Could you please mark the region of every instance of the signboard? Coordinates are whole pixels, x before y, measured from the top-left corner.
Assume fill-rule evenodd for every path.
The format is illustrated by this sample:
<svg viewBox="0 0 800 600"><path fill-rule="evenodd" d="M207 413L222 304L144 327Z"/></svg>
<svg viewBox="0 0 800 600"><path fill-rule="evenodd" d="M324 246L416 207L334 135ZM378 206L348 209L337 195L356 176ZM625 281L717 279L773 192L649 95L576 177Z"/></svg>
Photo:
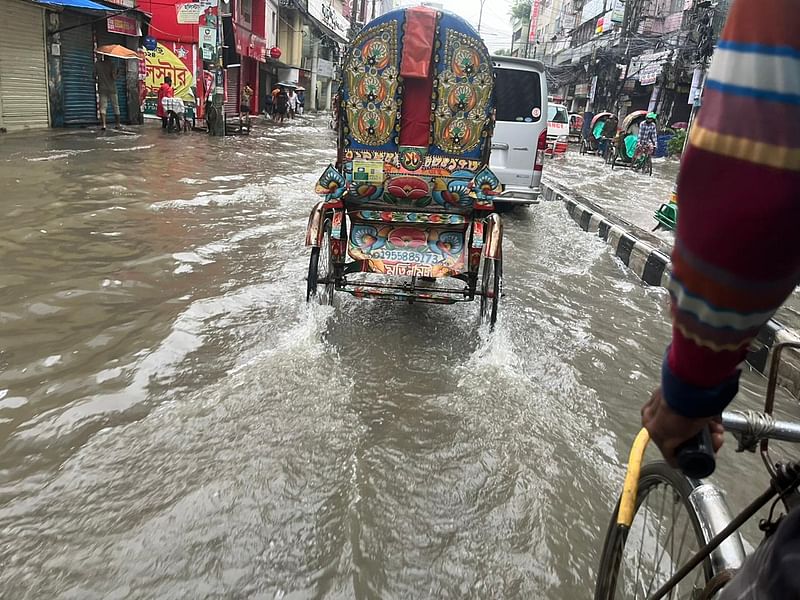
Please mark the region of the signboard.
<svg viewBox="0 0 800 600"><path fill-rule="evenodd" d="M212 61L215 59L217 44L217 32L215 27L204 26L199 28L199 43L202 59L206 61Z"/></svg>
<svg viewBox="0 0 800 600"><path fill-rule="evenodd" d="M625 13L625 0L614 0L611 12L611 21L614 23L620 24L623 22Z"/></svg>
<svg viewBox="0 0 800 600"><path fill-rule="evenodd" d="M589 86L588 82L583 84L576 84L574 94L577 97L584 97L588 96L589 90Z"/></svg>
<svg viewBox="0 0 800 600"><path fill-rule="evenodd" d="M194 82L193 74L196 51L196 47L191 44L183 44L175 42L159 42L154 51L145 51L147 73L145 82L147 93L145 112L149 114L155 114L157 93L166 76L171 77L175 96L185 101L194 103L194 96L190 90Z"/></svg>
<svg viewBox="0 0 800 600"><path fill-rule="evenodd" d="M137 20L134 18L126 16L116 15L107 18L107 31L111 33L116 33L124 35L137 37L141 36L141 31Z"/></svg>
<svg viewBox="0 0 800 600"><path fill-rule="evenodd" d="M317 72L318 76L332 79L334 76L334 64L330 61L318 57Z"/></svg>
<svg viewBox="0 0 800 600"><path fill-rule="evenodd" d="M177 22L180 24L198 24L200 17L208 7L202 3L198 2L188 2L190 3L176 4L177 18Z"/></svg>
<svg viewBox="0 0 800 600"><path fill-rule="evenodd" d="M631 66L629 71L629 75L634 76L638 79L641 85L649 85L654 84L662 71L663 65L668 59L670 55L670 51L656 52L658 53L644 54L631 61Z"/></svg>
<svg viewBox="0 0 800 600"><path fill-rule="evenodd" d="M536 32L540 10L541 0L532 0L530 17L529 36L528 43L535 43L536 39Z"/></svg>
<svg viewBox="0 0 800 600"><path fill-rule="evenodd" d="M341 41L347 41L347 33L350 27L350 21L337 11L330 0L308 0L308 12L313 18L329 29L339 37Z"/></svg>
<svg viewBox="0 0 800 600"><path fill-rule="evenodd" d="M597 17L606 10L605 4L606 0L587 0L582 9L580 20L581 23L591 20Z"/></svg>

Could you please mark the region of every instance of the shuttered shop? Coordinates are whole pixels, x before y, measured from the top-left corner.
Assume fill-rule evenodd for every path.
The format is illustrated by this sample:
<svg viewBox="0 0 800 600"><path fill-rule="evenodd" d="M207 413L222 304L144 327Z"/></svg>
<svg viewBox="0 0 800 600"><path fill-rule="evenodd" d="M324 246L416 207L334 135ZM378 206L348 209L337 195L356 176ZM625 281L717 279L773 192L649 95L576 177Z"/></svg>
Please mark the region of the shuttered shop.
<svg viewBox="0 0 800 600"><path fill-rule="evenodd" d="M31 128L49 127L49 108L47 74L44 32L43 9L35 5L14 0L7 0L3 4L3 13L0 19L0 126L10 131Z"/></svg>
<svg viewBox="0 0 800 600"><path fill-rule="evenodd" d="M64 125L71 126L94 124L98 122L93 56L93 38L91 17L66 12L62 15L61 26L61 68L63 91L64 115Z"/></svg>

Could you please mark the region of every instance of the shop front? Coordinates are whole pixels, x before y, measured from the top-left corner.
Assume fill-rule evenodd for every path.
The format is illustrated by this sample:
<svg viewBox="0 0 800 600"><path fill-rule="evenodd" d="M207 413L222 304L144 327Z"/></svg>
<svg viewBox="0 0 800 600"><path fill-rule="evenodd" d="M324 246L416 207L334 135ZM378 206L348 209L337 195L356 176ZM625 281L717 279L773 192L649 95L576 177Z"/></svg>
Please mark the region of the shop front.
<svg viewBox="0 0 800 600"><path fill-rule="evenodd" d="M7 0L4 4L4 13L0 23L0 128L9 131L48 127L50 123L50 115L44 18L45 14L44 7L36 4L19 0Z"/></svg>

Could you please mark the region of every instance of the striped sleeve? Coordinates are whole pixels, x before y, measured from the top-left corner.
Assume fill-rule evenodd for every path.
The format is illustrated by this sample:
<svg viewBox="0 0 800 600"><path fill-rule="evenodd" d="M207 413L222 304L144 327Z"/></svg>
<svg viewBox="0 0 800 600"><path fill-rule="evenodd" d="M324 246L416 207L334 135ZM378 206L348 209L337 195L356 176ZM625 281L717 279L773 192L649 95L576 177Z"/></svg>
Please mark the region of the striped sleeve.
<svg viewBox="0 0 800 600"><path fill-rule="evenodd" d="M718 414L732 399L738 389L738 366L744 358L750 341L800 281L800 14L795 0L736 0L712 62L700 112L691 132L688 149L682 160L679 188L680 215L673 257L673 275L669 288L672 300L673 339L662 368L662 388L666 402L681 415L698 417Z"/></svg>

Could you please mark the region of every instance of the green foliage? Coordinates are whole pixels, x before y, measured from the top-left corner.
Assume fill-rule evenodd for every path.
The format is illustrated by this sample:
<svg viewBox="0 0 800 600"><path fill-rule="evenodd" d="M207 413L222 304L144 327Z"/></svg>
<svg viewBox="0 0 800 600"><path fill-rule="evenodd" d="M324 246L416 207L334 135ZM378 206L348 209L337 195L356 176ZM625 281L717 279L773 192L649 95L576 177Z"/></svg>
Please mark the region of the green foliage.
<svg viewBox="0 0 800 600"><path fill-rule="evenodd" d="M680 156L683 150L686 138L686 129L680 129L675 131L675 133L671 139L667 142L667 154L670 156Z"/></svg>
<svg viewBox="0 0 800 600"><path fill-rule="evenodd" d="M510 9L510 15L514 21L525 23L529 21L531 9L532 0L515 0Z"/></svg>

